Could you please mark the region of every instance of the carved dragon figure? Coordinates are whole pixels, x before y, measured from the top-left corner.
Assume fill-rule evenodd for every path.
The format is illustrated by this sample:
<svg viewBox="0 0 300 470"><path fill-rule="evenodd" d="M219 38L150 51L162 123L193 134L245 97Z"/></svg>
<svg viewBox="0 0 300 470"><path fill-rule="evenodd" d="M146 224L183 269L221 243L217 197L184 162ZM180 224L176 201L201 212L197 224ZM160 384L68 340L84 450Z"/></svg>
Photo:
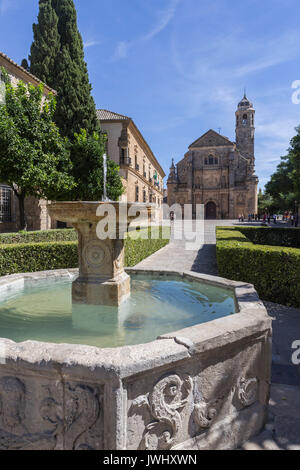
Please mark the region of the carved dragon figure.
<svg viewBox="0 0 300 470"><path fill-rule="evenodd" d="M151 422L146 428L144 437L141 445L147 450L164 449L170 449L174 443L178 434L182 427L182 419L180 414L185 406L188 402L193 383L189 376L182 381L178 375L171 375L160 380L154 387L151 393L138 398L134 403L136 406L147 405L152 416L156 421Z"/></svg>

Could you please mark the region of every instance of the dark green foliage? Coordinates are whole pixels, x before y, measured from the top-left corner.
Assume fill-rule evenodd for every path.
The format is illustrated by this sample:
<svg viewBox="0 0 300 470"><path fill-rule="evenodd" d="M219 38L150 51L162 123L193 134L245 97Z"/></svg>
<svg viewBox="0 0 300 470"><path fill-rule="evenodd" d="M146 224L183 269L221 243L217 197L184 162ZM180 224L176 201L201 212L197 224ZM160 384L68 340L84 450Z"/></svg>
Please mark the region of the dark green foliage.
<svg viewBox="0 0 300 470"><path fill-rule="evenodd" d="M60 44L60 37L58 33L58 18L56 13L52 6L52 0L39 0L39 8L38 23L33 25L34 41L32 44L31 49L30 62L31 60L30 69L31 73L37 76L41 80L54 88L55 81L53 76L57 61L59 60Z"/></svg>
<svg viewBox="0 0 300 470"><path fill-rule="evenodd" d="M86 131L82 130L79 134L75 134L75 138L71 148L71 157L73 165L73 176L78 185L68 196L68 200L96 201L102 199L103 193L103 164L104 142L104 136L100 136L96 132L91 136L87 135ZM119 167L112 160L107 159L107 196L114 201L118 200L124 190L122 182L119 173Z"/></svg>
<svg viewBox="0 0 300 470"><path fill-rule="evenodd" d="M77 184L73 191L69 191L63 198L67 200L101 200L103 195L103 156L106 137L101 132L94 101L91 95L91 87L88 76L87 65L84 60L83 41L77 27L77 15L73 0L40 0L40 6L38 24L33 26L34 36L34 41L31 48L31 72L58 92L55 120L62 134L70 140L70 147L71 159L74 164L72 174ZM119 175L119 170L115 163L108 159L107 194L110 199L118 200L123 191L122 181Z"/></svg>
<svg viewBox="0 0 300 470"><path fill-rule="evenodd" d="M20 244L31 243L56 242L63 241L77 241L78 237L77 232L73 229L57 229L55 230L49 230L32 232L28 232L24 231L16 233L12 233L0 234L0 244L15 244L22 243Z"/></svg>
<svg viewBox="0 0 300 470"><path fill-rule="evenodd" d="M21 67L22 67L27 71L29 71L29 65L27 59L23 59L21 63Z"/></svg>
<svg viewBox="0 0 300 470"><path fill-rule="evenodd" d="M254 227L240 227L239 230L249 239L255 244L267 245L276 246L282 246L287 247L300 248L300 229L294 228L284 228Z"/></svg>
<svg viewBox="0 0 300 470"><path fill-rule="evenodd" d="M30 71L58 92L58 99L55 117L56 122L64 136L73 139L75 133L79 133L82 129L86 129L89 135L100 130L96 114L95 104L91 94L91 87L88 76L87 65L84 60L83 41L77 27L77 15L73 0L40 0L40 10L37 24L33 26L34 36L34 41L31 48L31 62Z"/></svg>
<svg viewBox="0 0 300 470"><path fill-rule="evenodd" d="M37 232L15 234L3 234L0 239L0 276L17 273L30 272L35 272L48 270L74 268L78 267L78 245L77 241L68 241L77 239L77 233L73 230L57 230L53 231ZM133 266L166 245L170 241L165 239L151 240L134 239L128 238L125 241L125 264L129 267ZM37 243L32 243L35 241L48 240L69 240L64 241ZM4 240L7 244L1 244ZM13 239L16 243L11 243ZM160 228L160 235L162 233Z"/></svg>
<svg viewBox="0 0 300 470"><path fill-rule="evenodd" d="M300 202L300 126L296 128L297 135L291 140L287 156L281 158L281 162L278 166L276 172L271 177L271 179L266 186L266 195L272 196L273 206L276 210L295 210L295 201Z"/></svg>
<svg viewBox="0 0 300 470"><path fill-rule="evenodd" d="M25 272L35 272L47 270L70 268L76 268L78 265L78 257L77 242L56 242L52 243L32 243L22 244L0 245L0 276L11 274Z"/></svg>
<svg viewBox="0 0 300 470"><path fill-rule="evenodd" d="M254 285L259 295L262 299L289 306L300 307L300 250L296 248L254 244L239 228L236 229L232 228L221 228L217 229L217 256L219 275L226 278L238 281L243 281ZM257 236L262 241L263 233L263 229L256 229L260 231ZM255 229L253 228L251 234L251 238Z"/></svg>
<svg viewBox="0 0 300 470"><path fill-rule="evenodd" d="M53 121L53 115L55 111L55 99L51 94L48 101L43 102L43 87L26 86L21 81L15 89L11 84L6 84L6 104L0 106L0 180L5 182L12 187L19 201L21 225L22 229L26 227L24 207L24 200L27 195L47 199L64 199L66 194L74 187L75 183L70 173L72 166L66 142L60 135L57 127Z"/></svg>

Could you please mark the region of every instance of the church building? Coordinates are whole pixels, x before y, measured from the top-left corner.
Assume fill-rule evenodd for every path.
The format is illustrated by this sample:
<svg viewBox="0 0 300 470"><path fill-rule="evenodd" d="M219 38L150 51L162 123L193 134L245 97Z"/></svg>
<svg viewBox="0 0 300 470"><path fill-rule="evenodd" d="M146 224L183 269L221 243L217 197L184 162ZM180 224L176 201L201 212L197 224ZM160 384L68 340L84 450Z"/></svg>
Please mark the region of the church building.
<svg viewBox="0 0 300 470"><path fill-rule="evenodd" d="M256 214L258 201L257 194L258 179L255 173L254 139L255 135L255 111L252 104L247 98L245 94L236 111L236 142L232 142L227 138L214 131L210 130L191 144L183 159L175 166L173 160L168 181L168 205L179 204L183 207L186 203L192 205L193 217L196 217L196 205L205 204L205 219L236 219L241 215Z"/></svg>

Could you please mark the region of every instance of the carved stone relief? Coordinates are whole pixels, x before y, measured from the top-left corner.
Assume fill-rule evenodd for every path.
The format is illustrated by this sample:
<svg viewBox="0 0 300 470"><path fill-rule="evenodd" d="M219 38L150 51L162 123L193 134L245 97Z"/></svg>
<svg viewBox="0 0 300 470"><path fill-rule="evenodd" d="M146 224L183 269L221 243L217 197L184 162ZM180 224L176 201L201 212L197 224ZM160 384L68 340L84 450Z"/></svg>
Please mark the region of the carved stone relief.
<svg viewBox="0 0 300 470"><path fill-rule="evenodd" d="M183 422L193 421L193 428L198 435L208 430L217 420L223 405L228 399L232 400L233 395L223 396L217 396L215 399L208 401L203 400L196 384L197 376L193 379L189 376L184 376L183 379L174 374L163 378L156 383L151 392L140 396L133 401L131 405L131 409L145 407L153 420L145 426L143 438L140 444L140 449L151 450L165 450L170 449L175 446L183 431ZM242 408L249 407L257 401L258 386L258 382L256 378L247 379L243 378L234 386L233 391L237 396Z"/></svg>
<svg viewBox="0 0 300 470"><path fill-rule="evenodd" d="M258 391L258 382L257 378L253 378L247 379L243 377L240 381L238 385L237 392L238 398L240 402L244 407L248 407L255 403L257 401Z"/></svg>
<svg viewBox="0 0 300 470"><path fill-rule="evenodd" d="M56 387L48 387L45 394L43 390L36 390L37 396L44 395L39 404L30 402L33 398L31 393L27 392L25 384L16 377L2 377L0 381L0 449L14 450L23 449L75 450L101 448L103 435L102 410L102 396L98 388L82 384L65 383L63 395L53 393ZM33 409L36 415L31 417Z"/></svg>
<svg viewBox="0 0 300 470"><path fill-rule="evenodd" d="M191 377L186 377L182 380L178 375L171 375L162 379L156 384L151 392L144 396L141 396L133 402L133 406L138 406L147 405L151 415L154 420L146 426L144 436L140 447L147 450L166 449L170 449L176 440L176 438L182 427L182 421L181 414L189 400L193 385Z"/></svg>

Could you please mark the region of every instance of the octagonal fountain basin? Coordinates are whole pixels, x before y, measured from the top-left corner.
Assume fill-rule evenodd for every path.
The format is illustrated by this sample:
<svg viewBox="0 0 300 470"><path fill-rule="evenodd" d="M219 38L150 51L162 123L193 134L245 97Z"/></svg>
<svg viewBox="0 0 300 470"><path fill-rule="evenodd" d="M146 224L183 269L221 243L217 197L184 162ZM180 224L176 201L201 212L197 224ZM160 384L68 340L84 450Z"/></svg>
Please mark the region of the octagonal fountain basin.
<svg viewBox="0 0 300 470"><path fill-rule="evenodd" d="M126 270L131 277L131 298L126 300L118 307L75 305L71 303L71 283L78 274L77 270L63 270L29 274L19 274L0 278L0 412L0 449L132 450L199 449L234 449L261 431L266 421L269 395L271 352L271 321L253 286L219 278L191 273L146 271L134 268Z"/></svg>
<svg viewBox="0 0 300 470"><path fill-rule="evenodd" d="M68 277L63 279L42 279L38 282L29 279L25 284L5 293L0 298L0 326L1 336L18 342L33 340L57 343L83 344L100 347L113 347L146 343L154 340L161 335L236 313L236 304L232 290L184 279L178 275L160 276L145 274L136 274L131 276L131 295L118 307L98 305L72 305L72 279Z"/></svg>

